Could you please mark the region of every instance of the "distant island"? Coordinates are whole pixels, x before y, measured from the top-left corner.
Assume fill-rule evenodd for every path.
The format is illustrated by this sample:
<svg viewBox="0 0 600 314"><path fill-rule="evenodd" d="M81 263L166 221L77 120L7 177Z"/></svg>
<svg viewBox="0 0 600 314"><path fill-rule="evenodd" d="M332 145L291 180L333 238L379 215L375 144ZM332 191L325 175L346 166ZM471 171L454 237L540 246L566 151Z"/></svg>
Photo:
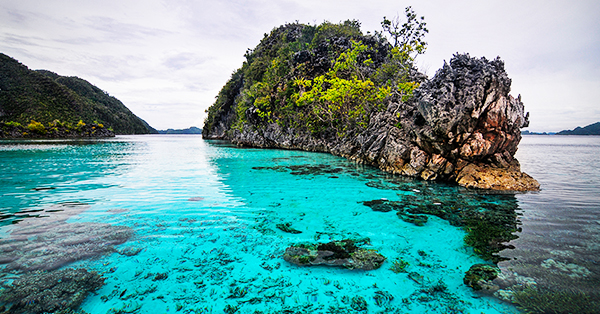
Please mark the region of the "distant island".
<svg viewBox="0 0 600 314"><path fill-rule="evenodd" d="M16 60L0 52L0 137L5 138L23 137L28 138L94 137L103 137L118 134L141 134L158 133L155 129L134 114L120 101L99 88L78 77L67 77L45 70L31 70Z"/></svg>
<svg viewBox="0 0 600 314"><path fill-rule="evenodd" d="M531 132L527 130L521 132L522 135L554 135L557 133L555 132Z"/></svg>
<svg viewBox="0 0 600 314"><path fill-rule="evenodd" d="M584 127L577 127L573 130L565 130L558 132L538 132L522 131L521 134L524 135L600 135L600 122L597 122Z"/></svg>
<svg viewBox="0 0 600 314"><path fill-rule="evenodd" d="M578 127L573 130L564 130L557 133L555 134L560 135L600 135L600 122L596 122L596 123L591 124L582 128Z"/></svg>
<svg viewBox="0 0 600 314"><path fill-rule="evenodd" d="M159 135L160 134L202 134L202 129L195 127L189 127L191 128L183 129L176 129L158 130Z"/></svg>

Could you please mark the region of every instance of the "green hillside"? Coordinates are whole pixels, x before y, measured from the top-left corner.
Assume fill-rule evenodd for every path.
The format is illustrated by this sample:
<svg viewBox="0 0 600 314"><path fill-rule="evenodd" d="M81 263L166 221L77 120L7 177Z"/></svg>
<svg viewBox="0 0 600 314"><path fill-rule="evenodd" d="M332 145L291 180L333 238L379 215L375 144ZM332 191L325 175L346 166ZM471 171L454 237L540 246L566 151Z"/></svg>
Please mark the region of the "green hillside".
<svg viewBox="0 0 600 314"><path fill-rule="evenodd" d="M34 120L47 125L55 120L76 124L81 120L86 123L100 123L113 130L118 134L144 134L157 132L144 121L135 115L117 99L107 94L97 87L82 79L75 77L64 77L52 72L43 70L33 71L9 56L0 53L0 122L14 121L25 125Z"/></svg>

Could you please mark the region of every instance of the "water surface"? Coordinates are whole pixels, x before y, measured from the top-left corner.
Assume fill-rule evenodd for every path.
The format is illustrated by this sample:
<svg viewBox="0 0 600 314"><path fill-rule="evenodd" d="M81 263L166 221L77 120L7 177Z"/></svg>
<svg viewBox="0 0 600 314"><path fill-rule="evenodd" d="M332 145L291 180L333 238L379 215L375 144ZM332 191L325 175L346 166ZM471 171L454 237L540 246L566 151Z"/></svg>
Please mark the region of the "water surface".
<svg viewBox="0 0 600 314"><path fill-rule="evenodd" d="M196 136L161 136L127 136L95 141L3 141L0 147L0 198L2 249L11 244L11 261L5 261L2 279L6 283L39 269L47 271L72 267L98 271L106 279L103 287L86 298L81 308L90 313L146 313L169 312L194 313L282 313L365 313L462 313L517 313L515 306L486 294L479 294L463 284L464 273L474 264L487 262L463 241L467 232L449 215L429 215L423 227L399 218L394 211L381 212L364 205L366 201L385 200L413 208L447 207L449 211L489 211L490 207L507 212L509 226L523 223L519 238L511 242L515 249L500 252L503 257L519 259L500 262L502 270L518 272L510 278L532 278L542 284L557 282L540 272L521 272L521 268L555 270L563 263L585 267L578 279L567 275L582 286L597 280L598 218L593 210L598 184L590 181L589 172L574 174L576 163L588 162L597 172L598 162L590 159L599 141L572 144L524 136L518 155L525 171L541 181L542 192L519 195L488 195L448 185L396 177L328 154L280 150L242 149L220 142L207 142ZM388 258L381 268L371 271L324 267L301 267L285 262L281 257L287 246L302 242L330 242L344 239L369 239L366 248L376 250ZM399 258L408 264L402 273L391 269ZM291 234L276 226L288 225L302 233ZM575 154L585 160L564 158ZM548 154L562 150L557 157ZM567 183L556 183L561 176Z"/></svg>

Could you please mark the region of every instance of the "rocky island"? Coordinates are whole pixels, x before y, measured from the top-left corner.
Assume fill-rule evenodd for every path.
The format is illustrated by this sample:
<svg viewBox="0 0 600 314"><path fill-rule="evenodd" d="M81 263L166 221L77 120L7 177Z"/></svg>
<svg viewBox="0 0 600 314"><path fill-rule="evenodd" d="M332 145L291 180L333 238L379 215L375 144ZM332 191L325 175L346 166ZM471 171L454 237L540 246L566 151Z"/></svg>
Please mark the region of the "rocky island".
<svg viewBox="0 0 600 314"><path fill-rule="evenodd" d="M520 170L520 165L514 156L521 137L520 129L529 125L521 98L509 95L511 82L500 59L473 58L466 54L456 54L430 79L415 69L414 58L425 50L426 43L422 39L427 30L423 21L407 8L407 22L403 27L384 18L383 32L362 34L359 21L348 21L337 24L326 22L320 25L288 24L275 29L263 39L256 48L245 53L246 60L221 90L215 103L209 108L203 131L204 139L224 139L241 146L306 150L331 153L362 163L372 165L391 173L431 180L451 181L468 188L515 191L539 190L539 182ZM384 36L385 31L389 36L394 45Z"/></svg>

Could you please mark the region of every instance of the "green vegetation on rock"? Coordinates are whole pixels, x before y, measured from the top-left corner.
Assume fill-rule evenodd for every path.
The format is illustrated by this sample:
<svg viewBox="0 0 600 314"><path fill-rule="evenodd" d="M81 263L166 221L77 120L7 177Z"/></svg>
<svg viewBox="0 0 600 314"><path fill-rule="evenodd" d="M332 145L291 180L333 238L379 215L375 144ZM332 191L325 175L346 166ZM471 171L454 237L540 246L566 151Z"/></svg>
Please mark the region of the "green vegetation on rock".
<svg viewBox="0 0 600 314"><path fill-rule="evenodd" d="M135 115L117 99L109 95L97 87L82 79L75 77L64 77L52 72L43 70L33 71L9 56L0 53L0 122L17 123L27 126L37 133L44 133L40 125L48 125L57 119L75 126L79 122L105 126L118 134L136 134L157 133L147 123ZM40 124L31 124L33 120Z"/></svg>
<svg viewBox="0 0 600 314"><path fill-rule="evenodd" d="M327 243L301 243L288 247L283 255L283 259L299 266L323 265L344 267L351 269L371 270L380 268L386 258L376 250L360 248L356 245L364 244L364 240L356 240L347 239L339 241L335 241Z"/></svg>
<svg viewBox="0 0 600 314"><path fill-rule="evenodd" d="M389 97L411 97L413 90L419 86L420 75L415 77L414 58L425 51L424 35L427 31L422 17L418 19L410 7L406 9L407 23L397 30L386 26L389 20L384 18L383 27L394 39L397 45L391 45L382 32L362 34L359 21L350 20L337 24L325 22L320 25L288 24L275 29L265 36L257 47L245 54L246 59L241 68L234 72L219 94L215 103L207 110L208 114L203 130L205 137L217 135L221 137L232 132L243 132L244 128L260 129L275 123L281 127L299 133L311 134L319 138L344 137L366 128L372 114L386 110ZM401 31L415 26L420 32Z"/></svg>
<svg viewBox="0 0 600 314"><path fill-rule="evenodd" d="M68 122L62 122L57 119L45 125L32 119L26 126L14 121L4 122L0 122L0 138L8 138L12 139L21 138L83 138L114 137L115 135L112 129L106 127L102 124L96 121L92 123L86 124L81 120L74 126Z"/></svg>

